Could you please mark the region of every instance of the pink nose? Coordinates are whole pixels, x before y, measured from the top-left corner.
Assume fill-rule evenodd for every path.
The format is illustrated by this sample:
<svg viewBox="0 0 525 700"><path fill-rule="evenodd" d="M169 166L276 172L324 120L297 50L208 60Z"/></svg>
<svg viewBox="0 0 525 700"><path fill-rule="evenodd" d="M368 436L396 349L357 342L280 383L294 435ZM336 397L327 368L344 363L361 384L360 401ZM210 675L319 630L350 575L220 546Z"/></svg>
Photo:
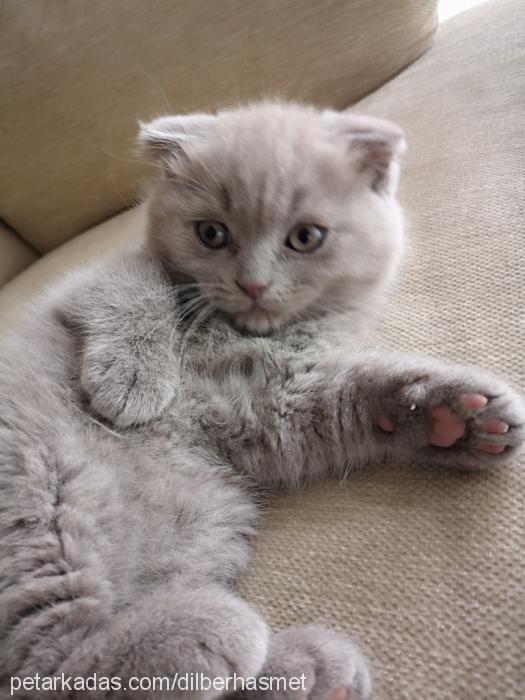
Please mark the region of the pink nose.
<svg viewBox="0 0 525 700"><path fill-rule="evenodd" d="M268 287L268 283L256 282L250 282L243 280L237 281L236 279L236 283L239 288L254 301L258 299Z"/></svg>

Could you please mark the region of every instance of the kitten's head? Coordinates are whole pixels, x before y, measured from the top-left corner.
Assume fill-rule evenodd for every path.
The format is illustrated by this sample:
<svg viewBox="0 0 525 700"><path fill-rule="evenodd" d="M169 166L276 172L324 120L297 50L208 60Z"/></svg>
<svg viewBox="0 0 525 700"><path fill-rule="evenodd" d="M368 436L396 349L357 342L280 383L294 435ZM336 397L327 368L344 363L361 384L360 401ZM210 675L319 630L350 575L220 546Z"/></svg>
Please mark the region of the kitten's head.
<svg viewBox="0 0 525 700"><path fill-rule="evenodd" d="M401 130L391 123L346 112L324 111L296 104L258 103L244 108L217 113L160 118L141 127L140 141L151 158L162 167L163 176L150 195L148 240L152 250L174 269L195 281L199 293L213 306L227 312L238 326L254 332L268 332L291 320L363 306L391 275L401 250L402 220L395 198L399 167L397 160L405 145Z"/></svg>

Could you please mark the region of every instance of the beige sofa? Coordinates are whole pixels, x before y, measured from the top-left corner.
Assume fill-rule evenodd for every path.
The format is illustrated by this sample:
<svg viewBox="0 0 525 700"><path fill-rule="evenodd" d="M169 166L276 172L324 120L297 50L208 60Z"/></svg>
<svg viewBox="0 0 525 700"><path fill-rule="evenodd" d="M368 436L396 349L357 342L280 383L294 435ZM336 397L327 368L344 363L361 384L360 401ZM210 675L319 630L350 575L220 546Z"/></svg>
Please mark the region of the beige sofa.
<svg viewBox="0 0 525 700"><path fill-rule="evenodd" d="M140 207L117 213L135 202L152 173L133 157L132 145L137 121L166 112L209 108L272 93L342 107L356 103L357 110L394 119L406 129L409 145L400 193L408 218L410 250L381 332L381 344L483 365L524 388L525 303L524 187L525 65L523 0L494 0L445 23L431 42L437 24L435 2L408 0L160 0L154 3L141 0L21 0L3 2L0 49L2 100L0 139L0 284L0 329L5 329L22 305L72 265L140 241L144 216ZM259 540L252 569L240 584L245 594L276 626L313 621L336 625L357 637L372 660L377 700L517 700L525 697L524 462L495 473L473 474L444 472L427 464L417 468L378 466L350 475L344 484L324 482L300 495L275 497Z"/></svg>

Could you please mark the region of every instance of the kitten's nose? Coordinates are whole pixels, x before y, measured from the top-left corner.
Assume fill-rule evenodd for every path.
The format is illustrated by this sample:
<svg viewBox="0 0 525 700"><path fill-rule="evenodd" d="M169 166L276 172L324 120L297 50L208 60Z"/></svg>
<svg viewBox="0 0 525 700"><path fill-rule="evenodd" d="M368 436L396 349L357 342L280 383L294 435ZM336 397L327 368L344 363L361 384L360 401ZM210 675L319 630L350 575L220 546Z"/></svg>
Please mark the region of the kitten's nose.
<svg viewBox="0 0 525 700"><path fill-rule="evenodd" d="M236 283L239 288L254 301L258 299L268 287L268 283L258 282L254 282L243 280L236 280Z"/></svg>

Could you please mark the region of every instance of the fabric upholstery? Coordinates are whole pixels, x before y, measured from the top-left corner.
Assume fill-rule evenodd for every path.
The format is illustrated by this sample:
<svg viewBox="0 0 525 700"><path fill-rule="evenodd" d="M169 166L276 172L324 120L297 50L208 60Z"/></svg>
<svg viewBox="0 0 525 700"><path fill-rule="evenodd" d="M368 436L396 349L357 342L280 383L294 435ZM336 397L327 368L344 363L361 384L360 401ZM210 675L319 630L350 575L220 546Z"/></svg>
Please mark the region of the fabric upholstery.
<svg viewBox="0 0 525 700"><path fill-rule="evenodd" d="M525 560L525 461L504 470L482 474L455 473L424 465L416 468L376 465L348 476L344 483L321 483L298 495L284 495L272 499L256 548L255 560L240 589L277 627L314 621L337 626L357 636L375 667L375 700L522 700L524 687L525 627L524 568ZM525 156L523 141L525 78L522 35L523 0L497 0L445 23L431 51L381 89L357 105L359 111L390 117L406 128L409 143L401 189L409 223L409 254L380 332L383 345L485 366L525 390L525 305L523 203ZM76 263L80 254L91 253L140 237L140 211L117 217L40 261L0 292L5 307L10 307L55 277L58 270Z"/></svg>
<svg viewBox="0 0 525 700"><path fill-rule="evenodd" d="M15 234L6 227L0 223L0 288L38 258L37 253Z"/></svg>
<svg viewBox="0 0 525 700"><path fill-rule="evenodd" d="M72 267L106 256L117 254L122 250L140 244L143 237L145 214L144 208L140 206L129 210L102 223L89 231L74 238L43 257L15 278L0 291L0 327L7 324L12 315L16 315L22 305L39 293L56 280L58 276Z"/></svg>
<svg viewBox="0 0 525 700"><path fill-rule="evenodd" d="M436 0L266 0L262 2L239 0L157 0L153 3L140 0L50 0L3 2L0 29L0 91L2 98L0 133L0 180L2 184L0 216L39 250L46 253L65 240L125 208L139 195L146 170L132 151L139 118L144 120L167 113L209 109L248 98L279 95L345 106L379 86L428 48L437 22Z"/></svg>

